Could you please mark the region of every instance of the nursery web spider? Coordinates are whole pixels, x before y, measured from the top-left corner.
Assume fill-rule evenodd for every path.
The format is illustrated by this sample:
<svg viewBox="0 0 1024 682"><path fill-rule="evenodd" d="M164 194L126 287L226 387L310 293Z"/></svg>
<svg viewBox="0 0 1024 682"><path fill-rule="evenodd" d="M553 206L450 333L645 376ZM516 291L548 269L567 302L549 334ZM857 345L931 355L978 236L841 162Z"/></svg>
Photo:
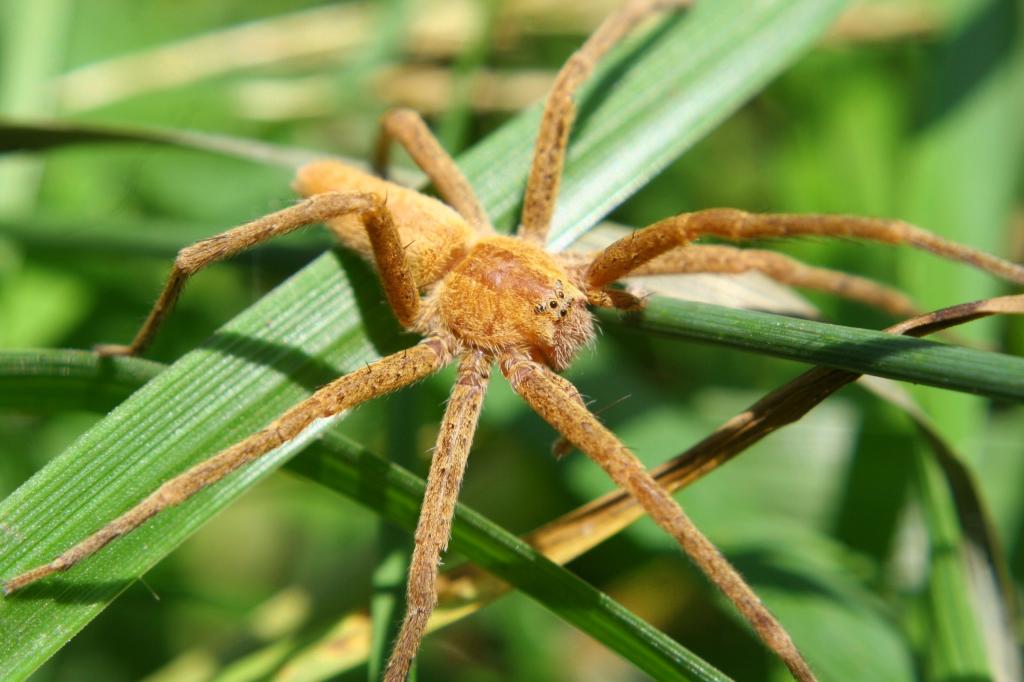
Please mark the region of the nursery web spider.
<svg viewBox="0 0 1024 682"><path fill-rule="evenodd" d="M870 280L805 265L778 254L720 246L692 246L691 241L706 234L734 241L807 235L859 238L922 248L1024 284L1024 268L946 240L904 222L849 216L825 215L756 215L733 209L712 209L674 216L637 231L602 250L587 254L554 254L544 250L575 112L573 97L603 54L653 12L689 3L678 0L632 0L606 20L561 69L546 101L527 186L521 224L515 237L496 235L472 188L417 114L403 109L385 115L376 156L377 169L385 169L390 145L398 141L429 177L447 204L335 161L312 163L300 169L294 186L306 200L181 250L166 285L134 340L127 346L100 346L100 353L137 355L145 350L190 276L253 245L313 223L325 222L340 241L376 264L388 303L402 326L425 337L419 344L381 359L329 383L259 431L166 482L137 505L50 562L22 573L4 584L5 595L54 573L66 570L165 509L182 503L199 491L295 437L311 423L420 380L458 359L457 378L443 417L430 469L409 571L407 610L384 677L391 682L405 680L435 604L438 565L449 538L452 516L492 365L496 363L515 391L544 419L599 465L663 527L732 603L799 681L815 677L787 633L743 579L635 457L587 408L574 386L558 374L595 335L589 305L635 310L643 301L611 285L628 275L758 270L781 282L822 290L900 314L912 309L904 295Z"/></svg>

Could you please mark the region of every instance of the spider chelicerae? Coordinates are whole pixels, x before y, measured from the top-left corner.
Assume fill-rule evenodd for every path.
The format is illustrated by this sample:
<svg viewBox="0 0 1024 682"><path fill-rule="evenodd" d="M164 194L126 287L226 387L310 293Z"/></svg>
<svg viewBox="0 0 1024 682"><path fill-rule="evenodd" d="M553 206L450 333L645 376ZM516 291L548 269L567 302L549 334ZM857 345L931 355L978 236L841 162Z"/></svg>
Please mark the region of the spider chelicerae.
<svg viewBox="0 0 1024 682"><path fill-rule="evenodd" d="M465 178L416 113L401 109L384 116L376 162L385 169L391 143L401 144L431 180L446 204L339 162L324 161L302 167L294 185L307 200L181 250L166 285L135 339L127 346L100 346L103 354L140 354L148 345L191 275L262 241L324 221L343 244L375 263L389 304L401 325L424 336L421 342L331 382L256 433L168 481L140 503L52 561L14 577L3 586L7 595L55 572L64 571L168 507L182 503L197 492L298 435L311 423L422 379L457 359L458 373L438 435L409 569L407 612L384 677L392 681L405 679L435 603L438 563L448 541L454 507L491 370L495 363L521 397L569 441L593 459L661 525L741 612L768 647L776 652L797 679L813 679L813 674L784 629L745 582L626 447L587 408L573 385L559 375L595 334L590 305L629 310L642 308L643 301L612 285L630 274L760 271L784 283L820 289L903 314L911 309L903 294L866 279L809 266L770 252L690 244L704 234L732 240L810 235L852 237L920 247L1024 284L1024 268L945 240L903 222L850 216L754 214L732 209L707 210L670 217L590 254L553 254L544 250L575 112L572 97L604 53L652 13L688 3L668 0L634 0L606 20L560 71L545 106L524 201L521 224L515 237L497 235Z"/></svg>

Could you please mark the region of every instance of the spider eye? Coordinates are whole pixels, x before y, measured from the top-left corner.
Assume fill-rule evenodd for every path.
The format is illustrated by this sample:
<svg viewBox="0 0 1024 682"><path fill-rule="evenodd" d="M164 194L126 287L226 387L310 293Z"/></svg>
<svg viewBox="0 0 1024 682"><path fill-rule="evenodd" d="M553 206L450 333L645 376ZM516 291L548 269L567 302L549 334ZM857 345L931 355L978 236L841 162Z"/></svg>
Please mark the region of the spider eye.
<svg viewBox="0 0 1024 682"><path fill-rule="evenodd" d="M568 312L567 309L562 309L560 312L560 316L563 317L565 317L566 316Z"/></svg>
<svg viewBox="0 0 1024 682"><path fill-rule="evenodd" d="M549 303L550 308L554 309L558 307L558 305L556 301L555 300L551 300Z"/></svg>

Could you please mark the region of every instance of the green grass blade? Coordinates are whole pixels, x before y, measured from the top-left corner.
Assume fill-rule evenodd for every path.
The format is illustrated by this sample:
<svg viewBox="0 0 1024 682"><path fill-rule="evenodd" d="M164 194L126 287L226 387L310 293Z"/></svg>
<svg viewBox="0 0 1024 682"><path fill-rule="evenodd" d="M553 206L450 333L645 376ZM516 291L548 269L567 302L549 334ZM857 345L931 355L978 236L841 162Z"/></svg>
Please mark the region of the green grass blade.
<svg viewBox="0 0 1024 682"><path fill-rule="evenodd" d="M925 601L929 621L931 625L927 650L927 659L930 670L944 678L944 671L955 671L966 679L986 679L991 677L990 665L979 630L978 617L972 603L966 547L963 531L958 522L956 506L947 483L943 478L937 463L923 453L914 453L916 469L916 483L928 532L929 550L928 578Z"/></svg>
<svg viewBox="0 0 1024 682"><path fill-rule="evenodd" d="M108 416L0 505L4 533L0 573L5 576L47 559L132 504L170 475L255 429L324 380L394 348L399 337L379 301L370 269L351 258L327 253L233 321L203 347L183 357ZM585 114L565 180L563 209L557 217L559 238L571 239L570 225L584 229L693 141L698 133L662 126L671 111L649 103L673 100L680 120L701 122L700 134L725 116L816 37L843 4L837 0L776 0L751 6L744 0L720 0L644 40L640 49L618 51L603 73L622 69L611 94L594 93L600 102ZM217 511L327 426L326 422L312 427L303 437L118 542L72 572L0 604L0 678L23 678L80 629L123 589ZM504 161L527 154L536 115L521 116L476 150L466 168L492 214L508 219L517 200L499 206L501 197L518 196L524 164ZM707 78L674 79L680 70L707 74ZM693 55L703 41L712 41L713 48ZM663 63L662 50L672 50L674 61ZM624 186L618 165L634 179ZM689 42L682 52L672 45L681 38ZM732 97L711 96L720 87ZM595 636L616 636L616 632L598 631ZM713 39L724 30L728 40ZM479 164L491 160L485 174Z"/></svg>
<svg viewBox="0 0 1024 682"><path fill-rule="evenodd" d="M179 250L210 235L210 226L178 221L105 219L97 221L85 219L64 219L35 215L17 219L0 219L0 238L10 242L34 256L64 262L107 257L130 259L149 258L160 259L161 263L171 262ZM240 263L284 275L294 272L333 245L330 236L321 231L309 231L292 236L287 243L264 243L231 258L231 263Z"/></svg>
<svg viewBox="0 0 1024 682"><path fill-rule="evenodd" d="M1004 399L1024 400L1024 359L1003 354L890 335L874 331L661 297L656 297L642 316L607 316L611 321L639 331L658 333L674 338L712 343L814 364ZM160 371L158 363L122 359L102 360L87 351L57 350L0 351L0 407L31 410L66 409L77 402L84 409L111 408ZM55 390L72 393L72 398L52 395Z"/></svg>
<svg viewBox="0 0 1024 682"><path fill-rule="evenodd" d="M945 0L933 4L948 19L949 29L926 55L931 74L918 123L902 155L906 160L906 179L901 189L901 215L950 237L989 250L1001 249L1020 198L1024 137L1020 123L1024 110L1024 50L1020 39L1021 5L1013 0ZM972 566L974 553L954 518L956 500L937 486L933 465L921 465L918 480L932 548L929 566L929 588L925 596L928 636L934 645L928 647L925 668L934 679L1019 678L1022 673L1019 638L998 614L991 588ZM983 464L978 445L989 440L994 415L989 405L980 400L944 392L917 390L916 395L945 438L970 455L965 465L974 470ZM972 271L906 253L900 259L901 284L920 302L991 296L999 291L997 283ZM972 339L996 343L1001 332L995 320L964 330Z"/></svg>
<svg viewBox="0 0 1024 682"><path fill-rule="evenodd" d="M116 358L102 359L89 351L40 349L36 350L0 350L0 408L19 411L46 412L74 409L104 412L114 408L160 372L165 367L159 363L137 358Z"/></svg>
<svg viewBox="0 0 1024 682"><path fill-rule="evenodd" d="M936 465L945 479L946 493L931 493L934 499L952 500L963 541L963 548L967 555L983 560L971 562L971 573L977 583L985 582L984 591L989 604L982 607L987 613L986 619L1007 635L1020 629L1020 610L1006 550L997 533L997 517L984 493L984 488L965 456L959 452L946 440L938 426L902 386L874 378L864 378L859 385L899 409L910 419L930 450L934 464L917 464L919 490L929 483L932 470ZM937 509L928 512L929 516L936 517L941 513ZM909 461L914 465L917 458L913 455Z"/></svg>
<svg viewBox="0 0 1024 682"><path fill-rule="evenodd" d="M220 134L174 129L116 127L65 122L32 122L0 119L0 152L19 152L40 151L80 144L117 143L135 143L161 145L225 155L269 165L293 168L331 155Z"/></svg>
<svg viewBox="0 0 1024 682"><path fill-rule="evenodd" d="M795 360L868 374L910 381L948 389L1014 400L1024 400L1024 358L948 345L926 340L895 336L874 331L785 317L773 314L739 310L706 304L656 296L641 314L622 316L626 326L639 330L755 351Z"/></svg>
<svg viewBox="0 0 1024 682"><path fill-rule="evenodd" d="M52 115L56 100L49 89L39 87L39 83L48 82L58 73L66 58L67 44L66 34L72 10L69 0L43 0L31 3L4 3L0 8L0 114L39 117ZM28 159L9 159L0 159L0 187L4 188L0 201L0 211L28 210L35 202L42 170L40 161Z"/></svg>
<svg viewBox="0 0 1024 682"><path fill-rule="evenodd" d="M377 523L377 565L373 572L370 611L372 632L366 679L371 682L381 679L387 663L392 645L399 635L406 601L406 582L413 546L411 536L385 516ZM413 466L416 459L416 439L413 430L406 428L407 423L417 423L416 396L409 393L403 393L392 397L387 409L388 435L385 454L387 461L403 467ZM408 678L410 682L416 682L417 663L413 661Z"/></svg>

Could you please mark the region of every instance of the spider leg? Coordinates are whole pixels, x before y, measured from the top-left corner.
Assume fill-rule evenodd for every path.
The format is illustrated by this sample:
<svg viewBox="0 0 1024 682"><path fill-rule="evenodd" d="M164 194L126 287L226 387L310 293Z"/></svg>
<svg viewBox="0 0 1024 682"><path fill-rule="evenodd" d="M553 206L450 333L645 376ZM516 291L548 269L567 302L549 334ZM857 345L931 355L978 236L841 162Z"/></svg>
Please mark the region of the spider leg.
<svg viewBox="0 0 1024 682"><path fill-rule="evenodd" d="M537 138L522 211L522 223L518 233L520 237L542 245L546 240L559 188L569 136L576 114L573 97L578 88L589 78L599 60L638 24L655 13L669 8L688 6L690 2L683 0L632 0L605 20L582 46L568 59L559 72L546 101Z"/></svg>
<svg viewBox="0 0 1024 682"><path fill-rule="evenodd" d="M555 379L552 371L525 356L507 355L500 359L502 371L516 392L542 417L602 467L617 484L635 498L655 521L675 538L685 552L733 603L754 629L763 642L782 659L796 679L803 681L815 679L812 672L782 626L763 604L751 588L715 547L696 527L666 490L661 487L635 456Z"/></svg>
<svg viewBox="0 0 1024 682"><path fill-rule="evenodd" d="M456 382L445 411L428 476L426 489L415 536L415 545L409 571L407 591L407 608L403 623L385 672L386 682L404 682L432 612L437 602L437 576L441 553L447 549L454 509L489 378L491 358L478 351L471 351L462 357Z"/></svg>
<svg viewBox="0 0 1024 682"><path fill-rule="evenodd" d="M716 245L689 245L671 249L633 270L630 275L648 275L698 273L714 273L735 274L751 271L757 271L782 284L818 290L865 304L901 317L909 317L919 314L919 310L906 295L897 290L870 279L828 269L811 266L783 254L766 250L746 249Z"/></svg>
<svg viewBox="0 0 1024 682"><path fill-rule="evenodd" d="M107 355L137 355L147 347L177 299L189 277L208 265L235 255L256 244L291 232L304 226L322 222L345 214L356 214L360 216L368 233L386 296L400 323L409 328L418 313L419 296L391 215L384 200L374 194L330 192L315 195L293 206L262 217L186 247L178 253L165 286L135 338L128 346L108 345L96 347L97 352Z"/></svg>
<svg viewBox="0 0 1024 682"><path fill-rule="evenodd" d="M295 437L315 420L331 416L371 399L396 390L421 379L444 367L451 358L450 346L441 338L431 337L410 348L385 357L335 380L321 388L262 429L167 481L135 506L93 534L48 563L29 570L4 583L2 592L7 595L51 574L64 571L96 552L117 538L127 534L164 509L180 504L206 487L215 483L234 471Z"/></svg>
<svg viewBox="0 0 1024 682"><path fill-rule="evenodd" d="M413 110L401 108L389 111L382 116L380 132L375 151L374 168L378 175L386 178L391 141L398 142L408 153L420 169L424 171L443 199L480 232L494 233L485 212L470 184L449 154L443 148L419 114Z"/></svg>
<svg viewBox="0 0 1024 682"><path fill-rule="evenodd" d="M995 275L1024 285L1024 267L974 249L947 240L913 225L900 221L845 215L799 214L754 214L734 209L711 209L671 217L635 232L609 245L593 259L583 278L587 289L599 289L629 274L660 255L704 235L710 235L735 241L751 239L805 236L842 237L908 245L931 252L948 259L963 262Z"/></svg>

